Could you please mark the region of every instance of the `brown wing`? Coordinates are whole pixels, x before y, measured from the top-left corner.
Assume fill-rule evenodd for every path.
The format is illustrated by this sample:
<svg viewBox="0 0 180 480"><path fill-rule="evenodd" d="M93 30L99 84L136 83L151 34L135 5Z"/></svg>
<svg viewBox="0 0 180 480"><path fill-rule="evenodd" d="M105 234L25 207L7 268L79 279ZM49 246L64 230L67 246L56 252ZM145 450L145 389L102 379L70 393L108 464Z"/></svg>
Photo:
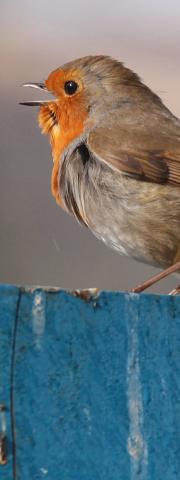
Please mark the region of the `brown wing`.
<svg viewBox="0 0 180 480"><path fill-rule="evenodd" d="M180 137L174 136L168 138L167 135L163 135L157 131L142 135L140 131L132 131L125 132L116 126L116 128L99 127L90 133L88 141L88 146L91 152L100 160L104 162L111 167L125 173L125 174L141 178L143 180L159 183L170 183L176 185L180 185Z"/></svg>

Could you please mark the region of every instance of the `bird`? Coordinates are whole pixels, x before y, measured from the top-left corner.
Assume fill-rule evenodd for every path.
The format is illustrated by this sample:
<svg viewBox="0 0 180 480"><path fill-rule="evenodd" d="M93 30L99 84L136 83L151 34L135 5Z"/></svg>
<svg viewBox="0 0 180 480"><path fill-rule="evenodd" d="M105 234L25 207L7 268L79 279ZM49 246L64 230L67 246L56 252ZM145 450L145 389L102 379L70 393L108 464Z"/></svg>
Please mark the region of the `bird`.
<svg viewBox="0 0 180 480"><path fill-rule="evenodd" d="M53 98L21 103L24 105L40 107L38 117L39 125L43 133L48 135L52 150L53 164L51 182L52 195L60 206L93 232L97 238L121 254L127 255L136 260L163 269L167 269L180 261L180 121L164 104L158 95L142 82L139 76L121 62L105 55L95 55L77 59L67 63L52 71L44 82L23 84L28 87L38 88L48 96L49 92Z"/></svg>

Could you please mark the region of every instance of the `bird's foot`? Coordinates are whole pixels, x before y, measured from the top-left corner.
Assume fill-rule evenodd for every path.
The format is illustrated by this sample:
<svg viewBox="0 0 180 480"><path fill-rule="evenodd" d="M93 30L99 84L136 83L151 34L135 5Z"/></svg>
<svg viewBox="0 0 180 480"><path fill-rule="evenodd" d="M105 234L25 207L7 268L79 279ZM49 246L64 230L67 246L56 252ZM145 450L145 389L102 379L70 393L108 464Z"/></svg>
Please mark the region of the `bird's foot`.
<svg viewBox="0 0 180 480"><path fill-rule="evenodd" d="M172 296L179 295L180 295L180 285L179 285L168 294L170 295L174 295Z"/></svg>

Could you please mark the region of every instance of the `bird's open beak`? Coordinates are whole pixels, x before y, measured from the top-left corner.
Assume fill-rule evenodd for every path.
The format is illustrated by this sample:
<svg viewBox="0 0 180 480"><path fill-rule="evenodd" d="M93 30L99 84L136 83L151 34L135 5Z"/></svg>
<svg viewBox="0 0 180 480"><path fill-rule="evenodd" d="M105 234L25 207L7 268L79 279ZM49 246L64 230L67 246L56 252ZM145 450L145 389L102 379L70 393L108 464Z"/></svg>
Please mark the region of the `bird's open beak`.
<svg viewBox="0 0 180 480"><path fill-rule="evenodd" d="M32 106L38 106L45 105L48 103L52 103L52 101L56 101L55 100L54 96L53 98L45 100L38 100L22 102L18 103L21 105ZM39 82L37 83L34 82L30 83L26 83L21 86L25 87L29 87L45 91L48 95L52 95L52 93L48 91L48 90L43 82Z"/></svg>

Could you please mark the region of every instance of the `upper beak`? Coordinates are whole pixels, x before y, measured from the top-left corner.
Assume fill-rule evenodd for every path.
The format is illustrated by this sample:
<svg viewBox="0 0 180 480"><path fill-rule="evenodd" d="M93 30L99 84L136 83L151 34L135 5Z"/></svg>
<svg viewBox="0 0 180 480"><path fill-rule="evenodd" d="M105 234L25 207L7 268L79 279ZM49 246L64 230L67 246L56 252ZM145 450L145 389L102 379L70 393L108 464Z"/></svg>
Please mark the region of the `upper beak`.
<svg viewBox="0 0 180 480"><path fill-rule="evenodd" d="M42 90L47 92L48 94L53 95L48 90L44 83L42 82L34 83L36 82L32 82L30 83L26 83L21 86L25 87L29 87ZM54 97L53 99L43 100L38 100L22 102L18 103L21 105L34 106L39 106L44 105L50 102L54 101Z"/></svg>

